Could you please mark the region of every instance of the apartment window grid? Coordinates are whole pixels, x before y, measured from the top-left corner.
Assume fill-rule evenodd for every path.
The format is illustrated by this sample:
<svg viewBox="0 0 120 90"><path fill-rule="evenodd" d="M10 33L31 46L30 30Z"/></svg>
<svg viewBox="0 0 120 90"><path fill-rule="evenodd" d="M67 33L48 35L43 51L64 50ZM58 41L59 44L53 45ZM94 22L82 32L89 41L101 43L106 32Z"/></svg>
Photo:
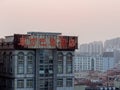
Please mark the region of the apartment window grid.
<svg viewBox="0 0 120 90"><path fill-rule="evenodd" d="M53 79L53 51L51 50L40 50L39 59L39 63L40 61L39 66L39 78L40 76L39 85L39 90L53 90L53 81L52 83ZM48 78L50 79L45 79Z"/></svg>
<svg viewBox="0 0 120 90"><path fill-rule="evenodd" d="M39 73L40 77L53 77L53 51L51 50L42 50L40 54L40 62L39 66L40 64ZM42 64L41 62L42 60Z"/></svg>
<svg viewBox="0 0 120 90"><path fill-rule="evenodd" d="M45 63L45 51L43 50L41 50L39 56L40 54L40 59L39 72L40 77L44 77L45 75L45 67L44 69Z"/></svg>
<svg viewBox="0 0 120 90"><path fill-rule="evenodd" d="M53 81L50 77L49 79L40 79L39 86L40 84L40 90L53 90Z"/></svg>

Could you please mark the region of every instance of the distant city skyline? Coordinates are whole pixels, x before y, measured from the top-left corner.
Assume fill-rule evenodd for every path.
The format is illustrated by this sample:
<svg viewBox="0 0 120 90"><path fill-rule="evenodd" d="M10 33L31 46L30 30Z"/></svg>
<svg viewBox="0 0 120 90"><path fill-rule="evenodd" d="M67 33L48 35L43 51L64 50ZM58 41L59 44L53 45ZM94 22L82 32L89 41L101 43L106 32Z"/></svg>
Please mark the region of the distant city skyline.
<svg viewBox="0 0 120 90"><path fill-rule="evenodd" d="M52 32L60 32L64 34L65 35L74 35L79 37L79 44L92 42L95 41L103 41L114 38L119 37L120 37L120 0L57 0L59 1L53 0L0 0L0 37L2 37L16 33L25 33L29 31Z"/></svg>

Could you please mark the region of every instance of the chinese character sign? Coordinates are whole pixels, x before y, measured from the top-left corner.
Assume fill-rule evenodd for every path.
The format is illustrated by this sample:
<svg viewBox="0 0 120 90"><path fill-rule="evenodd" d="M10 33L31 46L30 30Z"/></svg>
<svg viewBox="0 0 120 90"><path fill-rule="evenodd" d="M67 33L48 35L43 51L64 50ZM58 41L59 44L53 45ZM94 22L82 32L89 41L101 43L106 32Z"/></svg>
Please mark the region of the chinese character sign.
<svg viewBox="0 0 120 90"><path fill-rule="evenodd" d="M75 49L79 46L77 45L78 43L77 37L69 36L59 36L58 40L58 44L57 48L60 49Z"/></svg>
<svg viewBox="0 0 120 90"><path fill-rule="evenodd" d="M58 43L57 48L60 49L67 49L68 45L68 37L64 36L59 36L57 40L58 40Z"/></svg>
<svg viewBox="0 0 120 90"><path fill-rule="evenodd" d="M15 48L19 49L24 48L22 49L26 48L30 49L37 48L41 48L56 49L76 49L77 47L77 42L78 44L77 37L69 36L58 36L44 35L38 36L26 35L22 35L16 34L18 35L14 35L14 44Z"/></svg>

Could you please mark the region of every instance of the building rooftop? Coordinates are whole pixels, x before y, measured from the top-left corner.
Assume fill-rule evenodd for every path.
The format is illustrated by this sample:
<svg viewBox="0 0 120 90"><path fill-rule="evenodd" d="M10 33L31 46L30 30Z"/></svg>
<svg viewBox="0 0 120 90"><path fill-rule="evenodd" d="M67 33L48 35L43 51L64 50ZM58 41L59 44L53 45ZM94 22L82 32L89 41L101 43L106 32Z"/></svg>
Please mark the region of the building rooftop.
<svg viewBox="0 0 120 90"><path fill-rule="evenodd" d="M61 35L63 33L59 33L47 32L27 32L27 34L34 35Z"/></svg>
<svg viewBox="0 0 120 90"><path fill-rule="evenodd" d="M114 57L114 53L112 52L104 52L103 55L103 57Z"/></svg>

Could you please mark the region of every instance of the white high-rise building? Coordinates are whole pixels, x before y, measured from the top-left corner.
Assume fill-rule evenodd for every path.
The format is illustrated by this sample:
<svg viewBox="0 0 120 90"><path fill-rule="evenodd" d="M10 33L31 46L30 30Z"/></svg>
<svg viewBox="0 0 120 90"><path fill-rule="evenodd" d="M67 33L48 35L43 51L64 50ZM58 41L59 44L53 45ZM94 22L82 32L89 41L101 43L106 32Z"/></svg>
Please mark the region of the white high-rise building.
<svg viewBox="0 0 120 90"><path fill-rule="evenodd" d="M93 71L97 71L106 72L106 71L115 67L115 62L114 53L112 52L103 52L103 54L101 55L92 56L88 55L75 55L74 66L74 72L77 73L75 72L87 71L92 70Z"/></svg>
<svg viewBox="0 0 120 90"><path fill-rule="evenodd" d="M86 44L81 44L80 47L80 54L84 55L88 54L86 55L101 55L103 51L103 43L100 41L96 41Z"/></svg>
<svg viewBox="0 0 120 90"><path fill-rule="evenodd" d="M115 63L114 52L104 52L103 55L103 72L104 72L115 67Z"/></svg>
<svg viewBox="0 0 120 90"><path fill-rule="evenodd" d="M105 52L109 52L110 50L110 52L116 50L120 50L120 38L113 38L115 39L106 40L104 43L104 50Z"/></svg>

